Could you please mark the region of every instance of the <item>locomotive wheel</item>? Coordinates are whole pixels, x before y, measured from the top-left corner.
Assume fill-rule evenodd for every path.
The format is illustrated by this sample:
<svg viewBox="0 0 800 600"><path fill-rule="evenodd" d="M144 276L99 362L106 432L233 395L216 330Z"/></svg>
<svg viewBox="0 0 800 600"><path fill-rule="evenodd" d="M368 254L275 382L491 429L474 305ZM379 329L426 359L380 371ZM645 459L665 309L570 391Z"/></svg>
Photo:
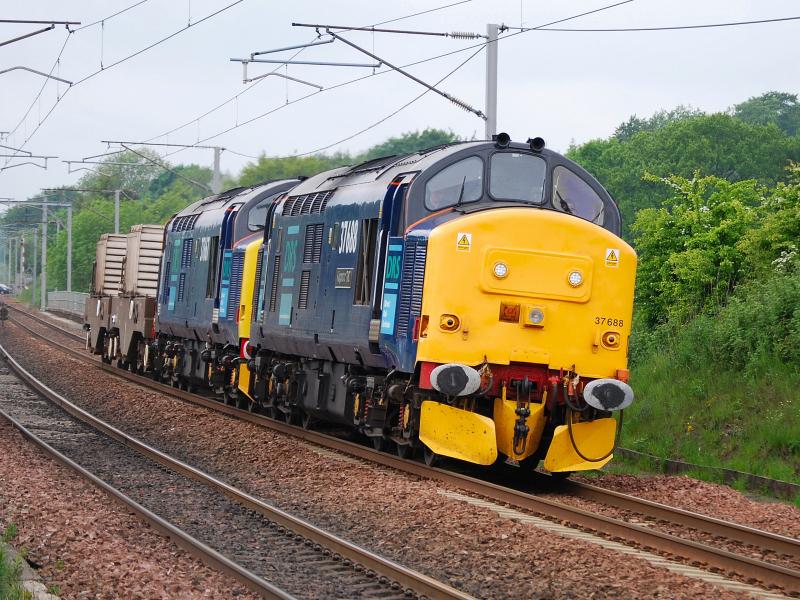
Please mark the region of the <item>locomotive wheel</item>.
<svg viewBox="0 0 800 600"><path fill-rule="evenodd" d="M247 410L252 413L261 413L262 411L260 402L259 402L255 400L250 400L252 401L248 402Z"/></svg>
<svg viewBox="0 0 800 600"><path fill-rule="evenodd" d="M276 408L272 405L268 405L264 407L264 414L269 418L273 419L277 419L277 413Z"/></svg>
<svg viewBox="0 0 800 600"><path fill-rule="evenodd" d="M283 419L285 423L290 425L294 423L294 409L290 407L287 411L280 411Z"/></svg>
<svg viewBox="0 0 800 600"><path fill-rule="evenodd" d="M395 445L396 453L399 458L408 459L412 458L414 453L415 449L410 443L406 444L396 443Z"/></svg>
<svg viewBox="0 0 800 600"><path fill-rule="evenodd" d="M246 396L244 394L240 394L236 401L236 408L243 410L248 410L252 413L252 409L249 408L252 404L251 400Z"/></svg>
<svg viewBox="0 0 800 600"><path fill-rule="evenodd" d="M302 428L307 430L310 429L313 422L313 418L307 411L303 410L301 412L301 424Z"/></svg>
<svg viewBox="0 0 800 600"><path fill-rule="evenodd" d="M439 464L441 460L441 456L432 451L431 449L424 445L424 460L426 465L430 467L435 467Z"/></svg>
<svg viewBox="0 0 800 600"><path fill-rule="evenodd" d="M385 448L385 439L382 435L380 436L372 436L371 438L372 444L374 449L378 451L383 451Z"/></svg>

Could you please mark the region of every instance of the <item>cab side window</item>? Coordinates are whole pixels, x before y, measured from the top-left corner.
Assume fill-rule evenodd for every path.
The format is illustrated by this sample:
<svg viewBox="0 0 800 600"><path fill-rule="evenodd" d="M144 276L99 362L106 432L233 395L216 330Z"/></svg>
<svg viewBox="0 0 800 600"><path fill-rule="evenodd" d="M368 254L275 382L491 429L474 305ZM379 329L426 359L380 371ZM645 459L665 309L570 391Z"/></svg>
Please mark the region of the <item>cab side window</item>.
<svg viewBox="0 0 800 600"><path fill-rule="evenodd" d="M455 163L442 170L428 181L425 188L425 205L429 210L434 211L461 203L467 203L479 200L483 194L483 185L484 169L483 160L475 155Z"/></svg>
<svg viewBox="0 0 800 600"><path fill-rule="evenodd" d="M553 195L552 200L553 206L556 210L577 216L602 226L604 221L604 203L598 194L593 190L589 184L572 171L562 166L557 166L553 172Z"/></svg>

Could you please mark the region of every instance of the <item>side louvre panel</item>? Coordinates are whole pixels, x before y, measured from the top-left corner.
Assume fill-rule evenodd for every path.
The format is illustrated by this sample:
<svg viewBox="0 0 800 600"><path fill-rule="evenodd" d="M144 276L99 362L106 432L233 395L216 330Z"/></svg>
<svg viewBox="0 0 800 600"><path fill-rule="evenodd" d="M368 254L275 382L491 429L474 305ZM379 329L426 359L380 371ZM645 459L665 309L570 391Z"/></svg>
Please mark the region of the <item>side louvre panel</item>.
<svg viewBox="0 0 800 600"><path fill-rule="evenodd" d="M323 231L324 233L324 223L310 224L306 225L303 253L303 263L315 263L320 262L321 258Z"/></svg>
<svg viewBox="0 0 800 600"><path fill-rule="evenodd" d="M308 301L310 280L310 276L311 272L307 270L303 270L301 274L301 278L299 295L298 302L298 309L308 309Z"/></svg>
<svg viewBox="0 0 800 600"><path fill-rule="evenodd" d="M406 242L405 250L402 268L402 280L400 288L400 296L398 305L397 338L404 339L408 337L409 330L415 319L419 317L421 313L422 298L427 250L427 238L415 238L409 237Z"/></svg>
<svg viewBox="0 0 800 600"><path fill-rule="evenodd" d="M270 312L275 312L277 307L278 284L280 275L281 263L281 256L277 254L274 258L273 271L273 275L271 283L271 291L269 309Z"/></svg>
<svg viewBox="0 0 800 600"><path fill-rule="evenodd" d="M258 250L255 278L255 283L253 293L251 313L254 321L258 314L262 290L262 282L261 280L263 268L263 248Z"/></svg>
<svg viewBox="0 0 800 600"><path fill-rule="evenodd" d="M321 214L325 209L330 198L333 194L334 190L327 191L308 194L299 196L290 197L283 203L282 216L292 216L312 214Z"/></svg>
<svg viewBox="0 0 800 600"><path fill-rule="evenodd" d="M241 292L243 272L244 262L244 252L238 252L233 256L231 270L231 278L228 307L226 317L228 319L234 319L239 308Z"/></svg>
<svg viewBox="0 0 800 600"><path fill-rule="evenodd" d="M180 273L179 277L179 281L177 297L177 301L183 301L185 292L185 285L186 273Z"/></svg>

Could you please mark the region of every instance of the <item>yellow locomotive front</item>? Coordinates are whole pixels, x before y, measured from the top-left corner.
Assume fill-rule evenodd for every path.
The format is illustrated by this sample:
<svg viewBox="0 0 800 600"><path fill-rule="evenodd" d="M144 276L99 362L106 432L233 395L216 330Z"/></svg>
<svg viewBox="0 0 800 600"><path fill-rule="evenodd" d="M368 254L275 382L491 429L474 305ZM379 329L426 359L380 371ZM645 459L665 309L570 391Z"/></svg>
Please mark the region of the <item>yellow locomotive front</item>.
<svg viewBox="0 0 800 600"><path fill-rule="evenodd" d="M550 472L567 472L599 468L611 459L617 433L615 412L630 404L634 396L627 384L627 356L631 326L636 257L634 250L612 231L601 226L604 207L597 194L580 194L572 172L562 174L557 166L549 180L553 198L550 210L510 204L460 215L431 228L428 244L417 357L420 368L420 387L439 391L438 397L421 403L419 438L432 454L448 456L480 464L491 464L501 455L522 464L539 462Z"/></svg>

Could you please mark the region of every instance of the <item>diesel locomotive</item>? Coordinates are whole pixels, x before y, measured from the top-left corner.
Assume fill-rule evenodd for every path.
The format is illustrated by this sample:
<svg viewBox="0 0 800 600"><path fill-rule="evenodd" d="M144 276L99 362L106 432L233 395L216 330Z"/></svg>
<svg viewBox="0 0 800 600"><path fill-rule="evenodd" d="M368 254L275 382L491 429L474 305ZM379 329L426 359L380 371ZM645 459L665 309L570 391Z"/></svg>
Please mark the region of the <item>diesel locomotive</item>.
<svg viewBox="0 0 800 600"><path fill-rule="evenodd" d="M626 371L636 265L635 251L620 238L620 211L606 190L586 171L562 155L546 149L540 137L517 144L501 133L492 141L455 143L407 155L386 157L304 178L227 191L189 206L166 224L155 319L143 368L157 378L185 388L211 388L231 403L310 427L317 420L356 428L379 448L390 445L403 457L420 448L430 464L442 455L485 466L501 461L562 473L597 468L610 461L621 421L613 416L634 401Z"/></svg>

